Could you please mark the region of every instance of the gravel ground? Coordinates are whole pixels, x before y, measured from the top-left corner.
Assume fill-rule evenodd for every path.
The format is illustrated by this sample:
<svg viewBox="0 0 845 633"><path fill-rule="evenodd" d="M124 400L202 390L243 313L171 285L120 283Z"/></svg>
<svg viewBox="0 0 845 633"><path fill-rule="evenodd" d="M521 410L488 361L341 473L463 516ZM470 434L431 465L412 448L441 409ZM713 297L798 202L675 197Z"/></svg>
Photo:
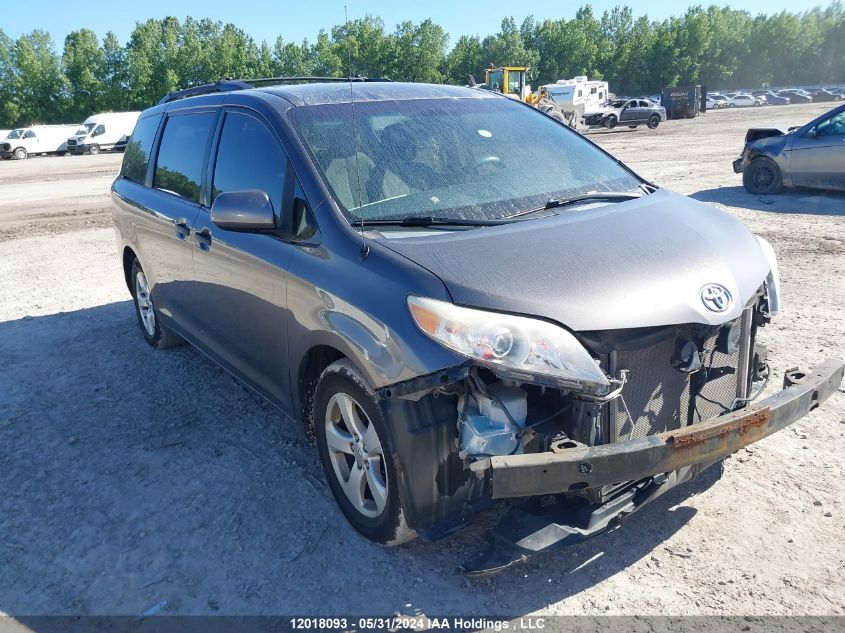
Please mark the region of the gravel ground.
<svg viewBox="0 0 845 633"><path fill-rule="evenodd" d="M121 275L111 230L80 228L107 226L108 185L119 165L120 155L0 162L0 432L0 612L15 614L139 614L164 601L164 614L404 613L498 615L551 614L845 614L845 555L841 544L845 522L845 396L840 389L822 408L797 424L727 459L721 479L715 471L665 495L614 531L567 550L532 559L491 579L470 583L453 570L476 550L484 530L480 525L439 543L414 543L391 551L369 544L347 526L323 480L316 453L299 428L282 420L275 410L189 347L155 353L142 341ZM660 128L591 133L590 137L659 185L723 206L772 243L780 258L784 297L783 313L760 337L771 347L772 390L782 381L782 370L845 355L841 311L845 298L845 195L801 192L766 198L745 194L729 163L740 151L745 128L755 123L801 124L826 109L822 104L714 112L694 120L664 123Z"/></svg>

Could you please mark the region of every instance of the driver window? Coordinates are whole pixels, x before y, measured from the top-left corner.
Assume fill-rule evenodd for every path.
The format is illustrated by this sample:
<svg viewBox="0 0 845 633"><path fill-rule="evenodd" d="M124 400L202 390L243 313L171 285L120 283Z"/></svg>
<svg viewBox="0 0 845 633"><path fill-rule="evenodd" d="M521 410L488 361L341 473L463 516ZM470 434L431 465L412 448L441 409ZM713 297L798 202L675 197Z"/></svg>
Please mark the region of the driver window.
<svg viewBox="0 0 845 633"><path fill-rule="evenodd" d="M832 117L816 125L816 136L845 135L845 110Z"/></svg>
<svg viewBox="0 0 845 633"><path fill-rule="evenodd" d="M637 107L637 102L633 100L630 101L626 103L626 107Z"/></svg>
<svg viewBox="0 0 845 633"><path fill-rule="evenodd" d="M23 138L34 138L37 136L36 135L33 130L29 130L24 133Z"/></svg>
<svg viewBox="0 0 845 633"><path fill-rule="evenodd" d="M213 178L212 201L220 192L250 189L258 189L264 191L269 196L278 220L281 220L282 202L282 195L287 158L271 133L263 123L250 115L237 112L228 112L225 119L218 149Z"/></svg>
<svg viewBox="0 0 845 633"><path fill-rule="evenodd" d="M102 124L97 126L94 130L92 134L92 136L98 136L104 134L105 130L104 124L103 126Z"/></svg>

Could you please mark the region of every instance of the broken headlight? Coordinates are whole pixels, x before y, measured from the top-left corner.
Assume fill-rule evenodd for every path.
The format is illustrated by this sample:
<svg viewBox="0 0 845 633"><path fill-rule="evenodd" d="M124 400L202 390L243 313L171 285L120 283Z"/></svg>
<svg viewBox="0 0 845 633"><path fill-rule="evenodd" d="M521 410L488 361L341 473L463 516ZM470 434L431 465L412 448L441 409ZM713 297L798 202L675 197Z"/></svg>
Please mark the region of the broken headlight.
<svg viewBox="0 0 845 633"><path fill-rule="evenodd" d="M550 376L565 381L573 381L608 388L609 382L598 364L572 334L562 328L541 320L467 308L428 298L408 296L408 305L415 322L426 334L446 347L462 355L492 366L497 366L530 374Z"/></svg>

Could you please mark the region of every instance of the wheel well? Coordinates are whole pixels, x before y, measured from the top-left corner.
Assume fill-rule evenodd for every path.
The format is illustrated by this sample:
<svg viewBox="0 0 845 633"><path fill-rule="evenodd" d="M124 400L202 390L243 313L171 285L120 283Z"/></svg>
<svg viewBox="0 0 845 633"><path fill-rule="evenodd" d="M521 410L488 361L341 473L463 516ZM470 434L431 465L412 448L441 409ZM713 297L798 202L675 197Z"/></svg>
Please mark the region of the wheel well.
<svg viewBox="0 0 845 633"><path fill-rule="evenodd" d="M131 283L130 279L133 263L136 258L136 255L129 246L124 248L122 256L122 261L124 272L124 276L127 287L131 292Z"/></svg>
<svg viewBox="0 0 845 633"><path fill-rule="evenodd" d="M313 438L313 420L309 414L309 410L314 396L317 381L322 373L330 364L346 356L334 347L323 345L319 345L308 350L300 364L297 383L297 394L299 398L299 415L305 426L306 435L311 439Z"/></svg>

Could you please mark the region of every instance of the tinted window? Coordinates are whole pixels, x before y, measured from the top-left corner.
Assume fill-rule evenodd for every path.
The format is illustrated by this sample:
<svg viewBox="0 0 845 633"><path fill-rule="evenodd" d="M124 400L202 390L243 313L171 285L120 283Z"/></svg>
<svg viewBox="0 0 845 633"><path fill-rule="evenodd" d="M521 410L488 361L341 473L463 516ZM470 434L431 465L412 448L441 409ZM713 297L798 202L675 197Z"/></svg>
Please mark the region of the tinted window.
<svg viewBox="0 0 845 633"><path fill-rule="evenodd" d="M155 187L178 195L198 203L206 148L211 133L216 123L217 113L210 112L170 115L166 122L160 145L155 171L154 182Z"/></svg>
<svg viewBox="0 0 845 633"><path fill-rule="evenodd" d="M216 198L219 193L247 189L259 189L267 192L277 216L280 214L286 162L286 158L275 139L265 125L253 117L245 114L227 113L218 150L214 173L212 198Z"/></svg>
<svg viewBox="0 0 845 633"><path fill-rule="evenodd" d="M92 136L97 136L101 135L105 133L105 129L104 125L98 125L94 130Z"/></svg>
<svg viewBox="0 0 845 633"><path fill-rule="evenodd" d="M156 132L162 115L155 115L139 119L126 146L122 165L121 176L144 185L150 155Z"/></svg>
<svg viewBox="0 0 845 633"><path fill-rule="evenodd" d="M36 136L35 132L31 130L27 130L24 134L23 138L35 138Z"/></svg>

